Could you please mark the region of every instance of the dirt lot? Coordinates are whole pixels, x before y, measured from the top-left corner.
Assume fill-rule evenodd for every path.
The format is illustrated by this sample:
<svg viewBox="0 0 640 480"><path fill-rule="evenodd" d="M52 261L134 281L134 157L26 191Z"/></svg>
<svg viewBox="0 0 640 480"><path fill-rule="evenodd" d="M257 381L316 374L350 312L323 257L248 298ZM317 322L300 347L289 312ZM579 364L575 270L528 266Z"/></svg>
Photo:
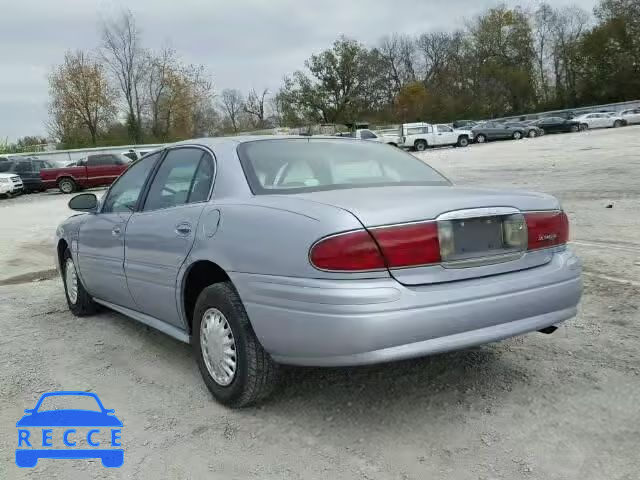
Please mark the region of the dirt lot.
<svg viewBox="0 0 640 480"><path fill-rule="evenodd" d="M234 412L214 404L200 377L188 347L112 312L77 320L67 311L60 280L51 274L52 260L48 244L58 221L68 215L65 196L52 193L0 201L0 331L0 478L105 478L178 479L225 478L296 479L529 479L636 480L640 474L640 212L640 126L425 152L421 156L458 183L538 190L558 195L571 218L573 246L584 260L584 295L579 315L552 335L533 334L476 349L376 367L341 369L290 369L284 385L265 406ZM125 466L117 470L105 470L98 461L41 460L34 470L19 470L14 463L16 422L43 392L62 389L95 391L124 423Z"/></svg>

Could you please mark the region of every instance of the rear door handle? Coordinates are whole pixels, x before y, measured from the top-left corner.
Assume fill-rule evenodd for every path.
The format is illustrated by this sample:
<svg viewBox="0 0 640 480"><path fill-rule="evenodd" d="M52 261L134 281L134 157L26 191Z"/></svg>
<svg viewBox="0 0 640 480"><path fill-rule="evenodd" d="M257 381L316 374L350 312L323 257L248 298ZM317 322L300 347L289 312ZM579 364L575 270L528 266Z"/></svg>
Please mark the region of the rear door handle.
<svg viewBox="0 0 640 480"><path fill-rule="evenodd" d="M117 225L112 228L112 235L115 236L120 236L121 232L121 230L120 226Z"/></svg>
<svg viewBox="0 0 640 480"><path fill-rule="evenodd" d="M178 235L183 236L187 236L192 232L192 227L189 223L185 222L184 222L177 225L175 230Z"/></svg>

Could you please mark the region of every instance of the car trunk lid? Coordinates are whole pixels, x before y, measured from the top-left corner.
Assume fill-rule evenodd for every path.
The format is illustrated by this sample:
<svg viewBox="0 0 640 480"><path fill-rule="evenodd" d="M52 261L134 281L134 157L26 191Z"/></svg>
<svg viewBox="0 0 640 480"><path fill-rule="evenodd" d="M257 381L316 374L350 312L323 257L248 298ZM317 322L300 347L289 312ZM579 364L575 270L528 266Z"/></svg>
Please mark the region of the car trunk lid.
<svg viewBox="0 0 640 480"><path fill-rule="evenodd" d="M526 226L522 212L558 210L559 205L556 199L548 195L535 193L466 188L446 186L403 186L337 190L296 194L301 198L341 208L353 214L374 237L391 226L437 222L442 261L431 265L390 267L390 274L403 284L415 285L453 281L488 276L538 266L551 261L551 253L548 249L532 252L527 251Z"/></svg>

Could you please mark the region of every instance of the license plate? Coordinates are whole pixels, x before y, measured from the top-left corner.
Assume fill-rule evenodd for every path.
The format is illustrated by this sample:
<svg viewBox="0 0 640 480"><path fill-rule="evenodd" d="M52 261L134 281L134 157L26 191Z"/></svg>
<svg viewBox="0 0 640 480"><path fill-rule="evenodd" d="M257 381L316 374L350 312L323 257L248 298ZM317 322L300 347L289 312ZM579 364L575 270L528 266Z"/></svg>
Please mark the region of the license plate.
<svg viewBox="0 0 640 480"><path fill-rule="evenodd" d="M453 252L455 256L466 257L478 253L504 249L502 221L501 217L485 217L481 218L458 220L453 220L452 223L454 250Z"/></svg>

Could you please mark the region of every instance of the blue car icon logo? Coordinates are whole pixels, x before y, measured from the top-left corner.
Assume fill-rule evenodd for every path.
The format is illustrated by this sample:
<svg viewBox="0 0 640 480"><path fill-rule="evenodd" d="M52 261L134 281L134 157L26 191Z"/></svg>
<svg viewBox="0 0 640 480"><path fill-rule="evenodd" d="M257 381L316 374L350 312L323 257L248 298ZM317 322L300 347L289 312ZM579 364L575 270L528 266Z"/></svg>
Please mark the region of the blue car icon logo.
<svg viewBox="0 0 640 480"><path fill-rule="evenodd" d="M55 459L79 459L100 458L104 467L113 468L121 467L124 461L124 451L120 444L122 423L114 414L114 410L105 408L96 393L77 391L44 392L33 409L25 409L25 415L17 422L18 432L18 446L16 450L16 466L24 468L34 467L40 458ZM88 403L91 409L67 409L63 408L47 409L42 402L49 403L53 400L64 403L68 400L83 401L83 406Z"/></svg>

